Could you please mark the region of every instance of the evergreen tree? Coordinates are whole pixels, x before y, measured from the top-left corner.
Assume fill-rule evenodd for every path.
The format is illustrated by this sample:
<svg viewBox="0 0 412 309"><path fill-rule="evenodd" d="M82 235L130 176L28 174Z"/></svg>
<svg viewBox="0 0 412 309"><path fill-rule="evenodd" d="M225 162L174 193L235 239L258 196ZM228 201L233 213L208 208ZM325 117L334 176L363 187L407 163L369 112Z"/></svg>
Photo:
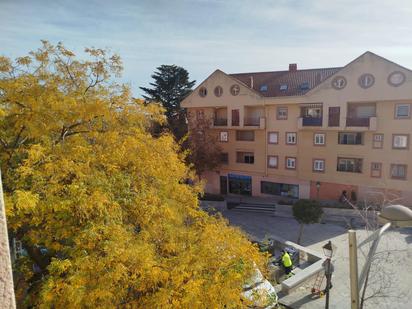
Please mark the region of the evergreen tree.
<svg viewBox="0 0 412 309"><path fill-rule="evenodd" d="M180 102L188 95L190 94L196 81L189 81L189 73L184 68L174 65L160 65L151 77L155 80L150 84L153 88L140 87L145 93L144 97L147 102L158 102L162 104L165 109L169 127L178 141L187 133L187 127L184 109L180 106Z"/></svg>

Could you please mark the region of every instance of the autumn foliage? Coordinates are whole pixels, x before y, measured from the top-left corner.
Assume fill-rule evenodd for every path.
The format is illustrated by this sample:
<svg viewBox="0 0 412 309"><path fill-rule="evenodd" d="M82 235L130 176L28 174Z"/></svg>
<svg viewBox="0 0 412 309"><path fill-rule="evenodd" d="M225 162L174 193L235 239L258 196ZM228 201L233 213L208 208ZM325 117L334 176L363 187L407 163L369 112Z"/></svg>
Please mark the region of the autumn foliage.
<svg viewBox="0 0 412 309"><path fill-rule="evenodd" d="M263 267L264 259L239 231L231 227L221 218L208 216L198 208L197 196L202 188L186 185L186 179L194 177L185 165L172 136L167 134L153 138L148 129L154 121L164 122L163 111L156 105L145 105L141 101L132 99L129 87L114 82L114 75L120 75L122 68L120 57L99 49L87 49L82 61L61 44L53 45L44 41L40 49L14 61L0 56L0 158L10 234L23 242L28 254L17 261L15 267L17 296L20 307L33 306L44 308L200 308L238 308L244 305L240 299L242 285L250 276L254 263Z"/></svg>

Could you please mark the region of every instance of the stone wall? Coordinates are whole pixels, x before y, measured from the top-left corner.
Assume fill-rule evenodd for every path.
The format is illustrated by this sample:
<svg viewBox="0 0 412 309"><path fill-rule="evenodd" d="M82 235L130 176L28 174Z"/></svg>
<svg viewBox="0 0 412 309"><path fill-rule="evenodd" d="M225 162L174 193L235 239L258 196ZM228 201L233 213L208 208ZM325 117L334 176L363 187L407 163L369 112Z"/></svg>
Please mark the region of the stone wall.
<svg viewBox="0 0 412 309"><path fill-rule="evenodd" d="M6 309L12 308L12 309L16 308L15 301L13 281L10 254L8 237L6 217L5 212L5 206L3 196L1 176L1 170L0 172L0 307Z"/></svg>

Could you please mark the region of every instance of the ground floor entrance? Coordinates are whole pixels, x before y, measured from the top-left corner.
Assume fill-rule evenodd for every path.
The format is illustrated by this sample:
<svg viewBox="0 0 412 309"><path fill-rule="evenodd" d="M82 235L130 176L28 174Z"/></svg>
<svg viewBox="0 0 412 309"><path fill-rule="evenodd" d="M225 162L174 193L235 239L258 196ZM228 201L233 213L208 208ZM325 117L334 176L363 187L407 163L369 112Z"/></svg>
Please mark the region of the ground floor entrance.
<svg viewBox="0 0 412 309"><path fill-rule="evenodd" d="M261 181L261 193L266 194L289 197L294 198L299 198L299 185L292 184L278 183L266 181Z"/></svg>
<svg viewBox="0 0 412 309"><path fill-rule="evenodd" d="M234 174L228 174L228 181L229 193L236 194L246 195L251 196L252 194L252 177L250 176Z"/></svg>

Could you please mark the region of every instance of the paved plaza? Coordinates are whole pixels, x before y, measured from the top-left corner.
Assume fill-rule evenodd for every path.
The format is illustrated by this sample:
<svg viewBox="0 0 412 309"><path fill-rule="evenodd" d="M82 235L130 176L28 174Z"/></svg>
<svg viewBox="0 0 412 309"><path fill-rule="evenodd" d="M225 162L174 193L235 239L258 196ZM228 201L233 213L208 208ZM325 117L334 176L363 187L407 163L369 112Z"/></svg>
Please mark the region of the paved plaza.
<svg viewBox="0 0 412 309"><path fill-rule="evenodd" d="M372 266L368 289L366 295L371 297L365 303L365 308L392 308L407 309L412 308L412 293L411 289L412 281L412 227L388 231L384 236L379 245L375 261ZM330 295L330 308L343 309L350 308L349 262L348 255L347 226L343 218L341 223L336 221L310 225L305 226L302 244L303 245L322 253L322 246L329 240L338 247L333 258L335 269L333 277L333 288ZM224 217L228 219L231 225L238 226L253 238L262 239L266 236L275 235L294 242L297 240L299 225L293 218L290 211L284 208L279 210L276 215L261 213L226 209L222 208L221 211ZM324 306L325 298L313 298L311 294L312 280L292 293L281 298L282 303L293 308L320 308ZM371 233L358 226L357 232L358 236L358 243ZM364 261L363 253L366 255L368 247L358 252L359 264L359 274Z"/></svg>

